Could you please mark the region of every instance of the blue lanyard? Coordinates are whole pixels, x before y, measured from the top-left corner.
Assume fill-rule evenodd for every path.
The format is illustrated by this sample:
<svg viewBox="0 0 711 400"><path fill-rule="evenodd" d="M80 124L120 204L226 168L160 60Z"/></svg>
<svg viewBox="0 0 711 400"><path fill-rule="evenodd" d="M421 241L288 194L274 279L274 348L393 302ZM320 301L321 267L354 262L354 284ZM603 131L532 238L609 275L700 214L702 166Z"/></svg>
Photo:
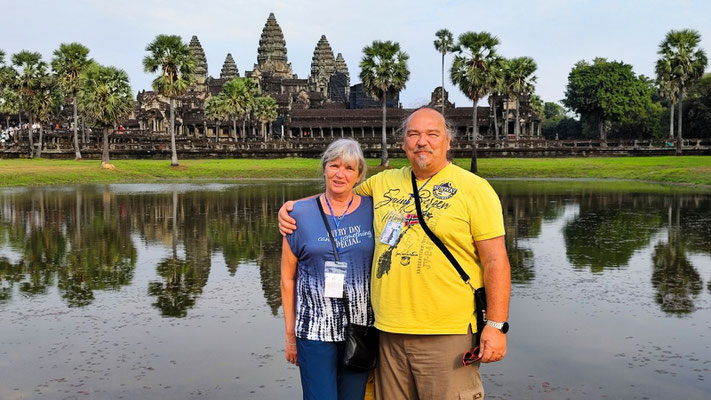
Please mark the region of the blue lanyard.
<svg viewBox="0 0 711 400"><path fill-rule="evenodd" d="M336 227L336 240L337 244L340 241L339 236L339 232L338 230L340 223L345 216L353 201L355 196L352 196L351 199L342 215L340 217L336 218L336 217L328 199L328 197L324 193L324 197L329 208L331 215L332 218Z"/></svg>
<svg viewBox="0 0 711 400"><path fill-rule="evenodd" d="M425 183L420 186L418 190L418 194L422 189L423 187L427 185L432 178L437 175L439 171L433 175L428 178L425 182ZM410 196L406 202L405 205L408 205L412 198L414 198L414 193L410 193Z"/></svg>

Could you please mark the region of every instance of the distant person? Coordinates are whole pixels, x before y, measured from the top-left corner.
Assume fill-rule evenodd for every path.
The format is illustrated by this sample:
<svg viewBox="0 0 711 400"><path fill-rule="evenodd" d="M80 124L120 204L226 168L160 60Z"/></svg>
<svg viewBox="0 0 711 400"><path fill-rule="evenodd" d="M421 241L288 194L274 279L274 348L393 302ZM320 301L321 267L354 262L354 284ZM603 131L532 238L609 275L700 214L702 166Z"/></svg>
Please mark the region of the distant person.
<svg viewBox="0 0 711 400"><path fill-rule="evenodd" d="M403 148L411 166L383 171L357 187L355 193L372 198L374 206L374 232L376 241L371 276L372 303L375 315L375 326L381 331L379 359L375 375L375 399L482 399L484 394L479 371L479 361L484 363L500 361L506 355L510 288L510 268L505 246L502 209L498 196L485 180L449 162L447 156L452 136L443 116L435 109L424 107L415 111L405 120L403 132ZM480 335L479 358L469 366L463 366L463 355L473 348L474 336L472 332L477 331L473 289L486 286L487 322ZM447 258L425 233L420 222L424 222L454 255L471 280L465 283ZM288 233L302 224L287 215L292 203L287 202L278 215L281 233ZM425 221L419 221L416 213L411 173L415 176Z"/></svg>
<svg viewBox="0 0 711 400"><path fill-rule="evenodd" d="M282 248L281 275L281 290L286 330L286 360L299 366L304 400L360 400L364 398L368 372L353 370L340 364L345 345L346 321L356 324L373 326L373 318L369 289L371 268L374 247L372 198L353 194L353 187L365 175L366 163L358 143L350 139L341 139L332 143L323 154L321 162L326 192L317 197L295 202L291 216L300 224L300 229L284 238ZM333 246L319 209L320 202L333 235L340 262L336 262Z"/></svg>

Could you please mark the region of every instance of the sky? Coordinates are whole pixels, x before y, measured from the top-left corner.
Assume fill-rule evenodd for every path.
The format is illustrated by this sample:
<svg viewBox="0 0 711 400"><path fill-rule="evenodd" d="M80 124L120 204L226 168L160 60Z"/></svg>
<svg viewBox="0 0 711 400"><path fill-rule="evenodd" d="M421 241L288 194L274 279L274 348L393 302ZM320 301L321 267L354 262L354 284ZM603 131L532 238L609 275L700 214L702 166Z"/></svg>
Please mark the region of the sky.
<svg viewBox="0 0 711 400"><path fill-rule="evenodd" d="M349 68L352 84L358 83L359 65L363 48L376 40L395 40L409 56L410 78L400 98L404 107L416 107L428 103L432 90L441 84L441 55L433 47L436 30L447 28L456 36L467 31L487 31L499 38L498 53L506 57L530 56L538 64L536 92L545 101L560 101L564 96L568 73L576 62L601 57L631 64L637 74L653 76L658 46L669 30L690 28L699 31L702 37L701 46L711 58L711 1L703 0L696 1L654 0L510 0L506 1L450 0L362 0L358 1L282 0L132 0L110 1L80 0L0 0L0 48L9 55L24 49L40 52L46 61L50 61L54 50L63 42L79 42L90 48L90 56L100 63L122 68L129 74L134 91L149 90L154 75L143 73L142 64L146 45L159 34L178 34L187 42L196 34L206 54L210 76L218 77L227 52L233 55L241 76L256 64L258 42L269 13L274 13L285 37L289 61L299 78L308 78L314 49L321 35L326 35L335 54L342 53ZM450 100L461 106L470 106L471 102L446 78L445 87L450 93ZM446 76L453 57L449 54L445 59Z"/></svg>

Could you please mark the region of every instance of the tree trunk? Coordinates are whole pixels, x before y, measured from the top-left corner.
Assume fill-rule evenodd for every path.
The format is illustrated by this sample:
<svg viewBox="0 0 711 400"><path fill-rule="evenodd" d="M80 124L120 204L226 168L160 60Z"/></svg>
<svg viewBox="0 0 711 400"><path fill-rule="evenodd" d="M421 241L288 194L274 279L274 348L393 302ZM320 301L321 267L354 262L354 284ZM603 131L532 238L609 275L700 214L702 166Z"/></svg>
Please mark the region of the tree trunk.
<svg viewBox="0 0 711 400"><path fill-rule="evenodd" d="M605 120L601 118L600 118L598 122L599 132L601 143L602 141L601 145L604 145L607 139L606 140Z"/></svg>
<svg viewBox="0 0 711 400"><path fill-rule="evenodd" d="M242 122L242 128L240 134L241 138L244 139L246 138L246 120L243 119Z"/></svg>
<svg viewBox="0 0 711 400"><path fill-rule="evenodd" d="M670 109L670 117L669 134L669 138L672 139L674 138L674 133L673 129L674 125L673 121L674 119L674 110L676 103L674 102L672 102Z"/></svg>
<svg viewBox="0 0 711 400"><path fill-rule="evenodd" d="M175 101L172 97L170 100L170 125L171 147L171 166L175 167L179 165L177 155L175 139L175 115L174 111L175 105Z"/></svg>
<svg viewBox="0 0 711 400"><path fill-rule="evenodd" d="M109 157L109 149L108 138L110 127L106 126L103 130L103 136L102 157L102 165L111 163L110 162Z"/></svg>
<svg viewBox="0 0 711 400"><path fill-rule="evenodd" d="M506 95L505 108L505 122L503 132L506 137L506 139L508 139L509 129L509 103L510 97L507 93Z"/></svg>
<svg viewBox="0 0 711 400"><path fill-rule="evenodd" d="M30 112L29 115L29 130L28 128L29 134L29 141L30 149L29 154L30 152L30 158L34 158L34 151L33 134L33 130L34 118L32 112Z"/></svg>
<svg viewBox="0 0 711 400"><path fill-rule="evenodd" d="M387 91L383 94L382 105L382 145L381 166L386 167L390 166L389 165L388 152L387 148L386 125L386 113Z"/></svg>
<svg viewBox="0 0 711 400"><path fill-rule="evenodd" d="M679 92L678 107L678 116L677 114L678 122L677 127L678 131L676 147L676 155L682 155L682 105L684 92L682 87Z"/></svg>
<svg viewBox="0 0 711 400"><path fill-rule="evenodd" d="M233 139L236 143L237 139L237 120L235 117L233 120ZM244 129L244 128L243 126L242 130L241 135Z"/></svg>
<svg viewBox="0 0 711 400"><path fill-rule="evenodd" d="M267 142L267 136L266 123L262 121L260 121L261 125L261 130L263 138L265 143Z"/></svg>
<svg viewBox="0 0 711 400"><path fill-rule="evenodd" d="M491 104L493 112L494 125L495 135L495 139L498 143L499 139L499 130L497 117L496 110L496 100L493 100L493 95L489 97L492 98Z"/></svg>
<svg viewBox="0 0 711 400"><path fill-rule="evenodd" d="M36 152L36 156L37 158L41 158L42 149L43 145L43 125L40 125L39 133L38 146Z"/></svg>
<svg viewBox="0 0 711 400"><path fill-rule="evenodd" d="M220 121L216 122L215 131L216 143L219 143L220 127Z"/></svg>
<svg viewBox="0 0 711 400"><path fill-rule="evenodd" d="M78 125L77 102L77 97L76 94L73 98L73 130L74 138L75 156L75 160L81 159L81 156L79 148L78 135Z"/></svg>
<svg viewBox="0 0 711 400"><path fill-rule="evenodd" d="M443 51L442 56L441 67L442 83L441 90L442 108L441 106L442 111L441 112L444 117L445 113L445 101L444 80L444 68L445 54Z"/></svg>
<svg viewBox="0 0 711 400"><path fill-rule="evenodd" d="M515 137L517 141L520 139L520 98L521 94L519 93L518 92L516 99L516 119L514 128L515 132Z"/></svg>
<svg viewBox="0 0 711 400"><path fill-rule="evenodd" d="M478 134L477 115L477 109L478 99L473 99L473 130L472 147L472 151L470 169L471 173L478 173L477 160L477 138Z"/></svg>

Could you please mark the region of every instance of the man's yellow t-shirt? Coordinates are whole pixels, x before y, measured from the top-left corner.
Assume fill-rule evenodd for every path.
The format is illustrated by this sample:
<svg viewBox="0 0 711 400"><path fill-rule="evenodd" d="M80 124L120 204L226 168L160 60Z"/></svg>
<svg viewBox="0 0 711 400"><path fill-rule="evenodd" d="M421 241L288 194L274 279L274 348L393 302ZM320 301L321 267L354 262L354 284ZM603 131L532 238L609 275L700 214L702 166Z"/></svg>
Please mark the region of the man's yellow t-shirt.
<svg viewBox="0 0 711 400"><path fill-rule="evenodd" d="M476 332L473 292L470 286L464 283L452 265L426 234L419 224L412 190L410 166L401 169L384 171L372 177L356 188L358 194L373 197L375 245L371 281L371 298L377 328L387 332L413 334L465 334L470 324ZM417 181L423 214L428 226L444 243L470 277L472 286L479 288L483 285L482 267L474 242L501 236L505 234L500 200L487 181L453 164L449 164L430 179ZM381 238L389 223L389 229L399 224L400 234Z"/></svg>

